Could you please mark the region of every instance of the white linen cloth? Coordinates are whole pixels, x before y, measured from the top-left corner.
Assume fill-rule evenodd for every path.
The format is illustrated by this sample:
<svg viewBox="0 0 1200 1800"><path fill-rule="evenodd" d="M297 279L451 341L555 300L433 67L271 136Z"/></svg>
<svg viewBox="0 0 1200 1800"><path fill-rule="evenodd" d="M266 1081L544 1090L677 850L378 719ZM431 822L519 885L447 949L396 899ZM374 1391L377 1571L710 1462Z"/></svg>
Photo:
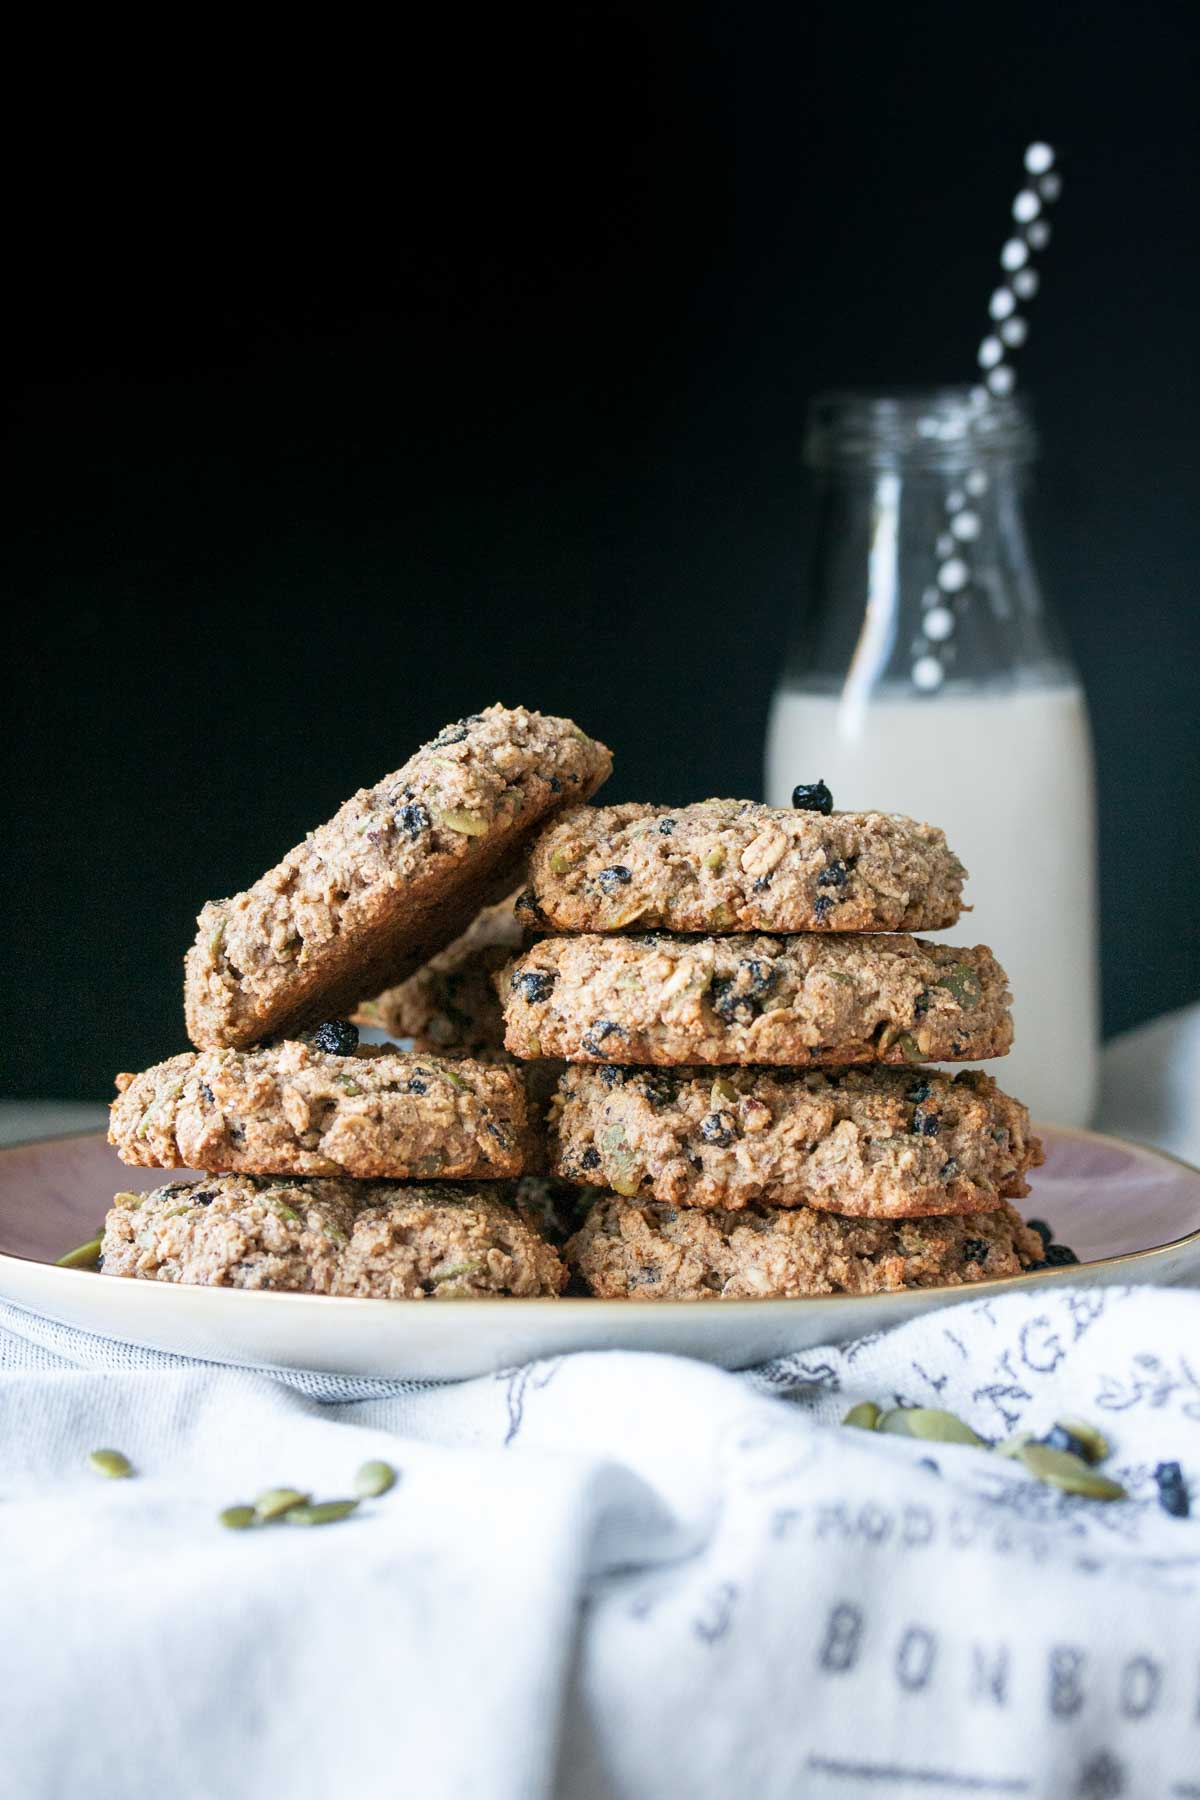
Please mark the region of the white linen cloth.
<svg viewBox="0 0 1200 1800"><path fill-rule="evenodd" d="M0 1796L26 1800L408 1796L509 1800L677 1797L1010 1794L1091 1800L1200 1794L1200 1293L1142 1288L1012 1295L949 1309L853 1344L801 1353L737 1376L671 1357L613 1353L558 1358L487 1379L443 1386L229 1370L115 1344L0 1306ZM946 1406L994 1438L1076 1414L1105 1428L1130 1499L1113 1505L1061 1495L989 1452L860 1433L837 1423L858 1399ZM215 1523L220 1508L282 1482L340 1497L361 1462L377 1456L400 1469L400 1485L341 1525L228 1532ZM1173 1519L1158 1504L1153 1468L1178 1459L1196 1500L1196 1519ZM137 1479L105 1482L84 1464L96 1446L123 1449Z"/></svg>

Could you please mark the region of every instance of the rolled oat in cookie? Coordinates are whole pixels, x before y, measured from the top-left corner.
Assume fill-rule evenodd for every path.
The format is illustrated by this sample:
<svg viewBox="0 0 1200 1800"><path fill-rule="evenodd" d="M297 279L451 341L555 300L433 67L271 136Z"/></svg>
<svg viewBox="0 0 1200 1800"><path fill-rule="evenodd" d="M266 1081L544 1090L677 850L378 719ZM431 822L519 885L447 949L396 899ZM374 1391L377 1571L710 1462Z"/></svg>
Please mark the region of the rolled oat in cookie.
<svg viewBox="0 0 1200 1800"><path fill-rule="evenodd" d="M517 1176L526 1166L529 1126L524 1085L517 1070L388 1049L332 1055L303 1040L288 1040L252 1051L212 1050L180 1054L139 1074L117 1076L118 1097L111 1107L109 1139L125 1162L141 1166L288 1175L346 1175L361 1179L495 1178Z"/></svg>
<svg viewBox="0 0 1200 1800"><path fill-rule="evenodd" d="M360 792L245 892L203 907L196 940L185 961L185 1005L189 1037L197 1047L242 1047L347 1013L363 999L403 979L462 932L479 908L510 886L531 837L561 806L587 799L611 772L611 753L568 720L496 705L446 728L396 772Z"/></svg>
<svg viewBox="0 0 1200 1800"><path fill-rule="evenodd" d="M880 932L937 929L955 924L961 912L964 869L936 827L884 813L829 813L776 809L748 801L715 799L678 808L641 804L571 808L540 835L531 853L528 910L555 930L591 932L656 927L679 932Z"/></svg>
<svg viewBox="0 0 1200 1800"><path fill-rule="evenodd" d="M984 1215L910 1220L855 1219L802 1207L790 1209L754 1208L733 1212L683 1209L607 1194L598 1199L565 1250L566 1259L596 1297L638 1301L785 1298L830 1294L860 1295L977 1282L1020 1275L1041 1259L1041 1240L1008 1204Z"/></svg>
<svg viewBox="0 0 1200 1800"><path fill-rule="evenodd" d="M1012 1044L1010 997L1003 970L987 947L958 948L897 934L687 937L653 933L627 937L592 934L544 938L502 972L498 983L505 1010L507 1046L515 1055L625 1064L738 1064L827 1065L980 1059L1004 1055Z"/></svg>
<svg viewBox="0 0 1200 1800"><path fill-rule="evenodd" d="M446 1184L404 1185L335 1179L273 1180L232 1173L172 1184L147 1194L118 1194L107 1218L101 1250L103 1275L197 1285L286 1290L398 1300L559 1295L568 1277L560 1256L516 1210L514 1188Z"/></svg>
<svg viewBox="0 0 1200 1800"><path fill-rule="evenodd" d="M755 1206L812 1208L854 1217L895 1218L988 1213L1029 1192L1025 1173L1042 1161L1041 1144L1031 1132L1027 1110L982 1073L962 1072L954 1077L919 1069L860 1069L794 1072L759 1068L673 1070L574 1066L564 1073L550 1116L551 1165L561 1177L674 1206L736 1211Z"/></svg>

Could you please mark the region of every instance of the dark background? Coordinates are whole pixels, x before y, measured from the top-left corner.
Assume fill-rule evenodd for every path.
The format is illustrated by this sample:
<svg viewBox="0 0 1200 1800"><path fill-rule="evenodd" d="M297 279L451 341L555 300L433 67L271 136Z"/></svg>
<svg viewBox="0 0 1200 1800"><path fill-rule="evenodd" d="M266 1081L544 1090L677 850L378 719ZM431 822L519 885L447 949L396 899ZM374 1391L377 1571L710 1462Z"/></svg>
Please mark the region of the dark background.
<svg viewBox="0 0 1200 1800"><path fill-rule="evenodd" d="M183 1046L179 965L202 900L243 887L358 786L395 766L443 723L496 698L571 714L618 749L612 799L759 793L765 710L801 592L807 522L799 443L806 397L823 385L968 379L1026 142L1044 136L1059 146L1065 187L1020 373L1042 426L1040 560L1093 701L1101 784L1106 1029L1114 1031L1200 993L1197 528L1197 73L1191 8L1010 5L980 28L964 7L817 8L582 6L444 15L420 31L397 14L402 40L274 47L249 68L240 46L146 45L158 74L89 86L86 48L78 96L57 87L21 162L5 278L13 426L6 472L6 1022L1 1092L103 1098L114 1068L136 1068Z"/></svg>

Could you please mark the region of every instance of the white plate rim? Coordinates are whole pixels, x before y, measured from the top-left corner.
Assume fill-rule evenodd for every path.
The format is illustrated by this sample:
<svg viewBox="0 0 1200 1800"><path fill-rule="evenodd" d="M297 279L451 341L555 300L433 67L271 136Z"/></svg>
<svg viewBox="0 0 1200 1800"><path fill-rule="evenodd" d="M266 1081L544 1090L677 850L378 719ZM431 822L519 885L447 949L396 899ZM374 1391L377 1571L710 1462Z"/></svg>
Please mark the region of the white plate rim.
<svg viewBox="0 0 1200 1800"><path fill-rule="evenodd" d="M974 1299L1039 1283L1062 1285L1075 1272L1086 1281L1130 1265L1138 1265L1200 1244L1200 1225L1178 1237L1107 1257L968 1284L949 1284L919 1289L903 1288L866 1296L834 1294L731 1300L658 1299L652 1302L575 1296L540 1296L517 1300L505 1295L456 1303L468 1317L511 1318L515 1306L552 1308L556 1316L581 1310L591 1319L610 1312L623 1318L659 1314L665 1308L686 1310L689 1319L716 1315L728 1323L742 1316L763 1318L765 1309L845 1308L847 1302L869 1298L876 1305L898 1304L897 1311L918 1295L931 1299L948 1295ZM252 1289L255 1301L275 1306L318 1305L324 1318L335 1310L347 1316L375 1316L380 1306L392 1307L398 1303L373 1297L318 1295L299 1291ZM243 1291L235 1288L131 1280L123 1284L133 1305L150 1307L185 1289L189 1305L227 1306L228 1296ZM1200 1182L1200 1168L1155 1146L1081 1127L1034 1126L1034 1130L1052 1130L1055 1136L1080 1139L1180 1168ZM94 1279L94 1270L61 1268L43 1259L0 1250L0 1269L11 1264L42 1269L68 1283ZM0 1166L10 1153L43 1145L97 1138L100 1132L72 1132L30 1139L0 1147ZM427 1314L422 1306L412 1313Z"/></svg>

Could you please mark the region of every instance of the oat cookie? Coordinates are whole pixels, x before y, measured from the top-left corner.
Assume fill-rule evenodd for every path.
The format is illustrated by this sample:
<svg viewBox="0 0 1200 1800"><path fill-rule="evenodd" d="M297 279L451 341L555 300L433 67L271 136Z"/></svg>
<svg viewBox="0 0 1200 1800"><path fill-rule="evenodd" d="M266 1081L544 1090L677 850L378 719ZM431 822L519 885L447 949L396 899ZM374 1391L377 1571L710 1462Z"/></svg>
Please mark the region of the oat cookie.
<svg viewBox="0 0 1200 1800"><path fill-rule="evenodd" d="M678 808L639 804L597 808L572 807L540 835L531 853L528 910L559 931L607 931L651 926L681 932L754 932L931 930L953 925L960 915L964 871L939 828L884 813L820 813L769 808L754 802L716 799Z"/></svg>
<svg viewBox="0 0 1200 1800"><path fill-rule="evenodd" d="M524 1169L529 1127L524 1086L516 1070L388 1050L333 1055L299 1039L254 1050L212 1050L178 1055L141 1073L117 1076L118 1097L111 1107L109 1139L125 1162L141 1166L288 1175L346 1175L361 1179L494 1178L518 1175Z"/></svg>
<svg viewBox="0 0 1200 1800"><path fill-rule="evenodd" d="M735 1211L750 1207L809 1207L855 1217L896 1218L991 1212L1027 1192L1026 1171L1042 1161L1040 1142L1031 1134L1027 1110L982 1073L964 1071L952 1078L930 1070L868 1069L792 1072L753 1068L646 1070L576 1066L567 1069L551 1109L551 1164L562 1177L671 1205Z"/></svg>
<svg viewBox="0 0 1200 1800"><path fill-rule="evenodd" d="M101 1252L104 1275L201 1285L301 1291L333 1295L401 1299L558 1295L568 1276L559 1254L517 1213L511 1188L367 1183L341 1179L273 1180L247 1175L221 1175L162 1187L148 1194L120 1193L107 1217Z"/></svg>
<svg viewBox="0 0 1200 1800"><path fill-rule="evenodd" d="M189 1037L197 1047L242 1047L347 1013L363 998L403 979L464 929L476 912L510 883L533 833L560 806L587 798L611 772L611 753L569 721L496 705L446 728L396 772L357 794L246 892L205 906L198 920L198 936L186 959L185 1002Z"/></svg>
<svg viewBox="0 0 1200 1800"><path fill-rule="evenodd" d="M987 947L957 948L900 935L831 935L676 937L651 933L631 937L588 935L542 938L498 978L505 1009L507 1047L516 1055L623 1064L841 1064L989 1058L1007 1053L1013 1037L1006 975Z"/></svg>
<svg viewBox="0 0 1200 1800"><path fill-rule="evenodd" d="M1008 1205L978 1216L903 1220L853 1219L804 1207L784 1209L754 1207L734 1212L674 1208L657 1203L604 1195L594 1203L583 1225L566 1246L567 1261L597 1297L640 1301L801 1297L825 1294L863 1294L968 1283L1019 1275L1043 1257L1042 1241Z"/></svg>
<svg viewBox="0 0 1200 1800"><path fill-rule="evenodd" d="M361 1001L353 1016L357 1024L384 1030L390 1037L411 1039L415 1049L469 1056L484 1061L504 1060L504 1023L493 977L525 942L525 929L514 913L515 893L503 901L483 909L459 937L401 983L386 990L373 999Z"/></svg>

